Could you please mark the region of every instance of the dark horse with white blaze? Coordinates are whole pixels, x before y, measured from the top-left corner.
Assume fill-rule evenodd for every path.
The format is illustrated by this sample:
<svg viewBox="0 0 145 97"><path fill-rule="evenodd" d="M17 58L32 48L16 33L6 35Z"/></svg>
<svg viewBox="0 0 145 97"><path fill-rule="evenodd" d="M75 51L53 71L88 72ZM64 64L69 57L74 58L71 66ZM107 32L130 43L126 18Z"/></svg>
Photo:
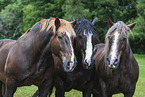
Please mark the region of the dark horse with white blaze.
<svg viewBox="0 0 145 97"><path fill-rule="evenodd" d="M111 19L109 17L107 21L110 28L107 33L106 36L105 40L105 44L97 44L95 47L94 52L96 52L94 56L95 58L95 63L96 71L95 76L94 97L112 97L113 94L119 93L123 93L125 97L132 97L135 91L135 89L139 74L139 69L138 64L136 60L130 47L129 40L128 35L129 37L129 32L131 32L131 30L135 25L137 23L135 23L128 25L121 21L116 22L118 23L113 23Z"/></svg>
<svg viewBox="0 0 145 97"><path fill-rule="evenodd" d="M42 97L46 97L51 88L53 79L54 61L52 54L52 53L55 54L63 65L61 67L65 70L63 71L69 72L73 70L73 67L75 63L75 59L73 47L73 41L76 36L72 26L75 22L69 22L62 19L56 18L52 18L48 19L43 19L35 24L30 30L27 34L21 37L17 40L16 41L8 42L4 40L0 40L1 45L0 50L0 57L1 55L0 62L0 97L3 97L2 92L2 85L6 86L5 87L5 92L4 97L12 97L17 88L17 87L30 85L34 84L34 85L38 86L39 92L39 96Z"/></svg>
<svg viewBox="0 0 145 97"><path fill-rule="evenodd" d="M77 65L74 70L75 71L70 72L66 72L62 70L64 69L59 68L60 64L61 64L57 57L55 56L54 55L54 59L58 60L56 61L55 62L55 72L54 81L54 85L56 89L55 94L56 97L64 97L65 93L65 91L70 91L71 89L75 89L83 92L83 97L90 97L93 88L94 70L95 70L93 64L94 66L94 59L92 58L93 54L93 48L95 44L95 43L100 42L99 38L94 26L97 22L97 18L94 19L93 22L91 22L88 20L83 18L79 18L78 20L77 18L77 23L74 28L74 29L76 33L76 39L74 44L74 48L77 60ZM34 97L35 97L38 92L33 96ZM73 21L75 21L74 19L73 17Z"/></svg>

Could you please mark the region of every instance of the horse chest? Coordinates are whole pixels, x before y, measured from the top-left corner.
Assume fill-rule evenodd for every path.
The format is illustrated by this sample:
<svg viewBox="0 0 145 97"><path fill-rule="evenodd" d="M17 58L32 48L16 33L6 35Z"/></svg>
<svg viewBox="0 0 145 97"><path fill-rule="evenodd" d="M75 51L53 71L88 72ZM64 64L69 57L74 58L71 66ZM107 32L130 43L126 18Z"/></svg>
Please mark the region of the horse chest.
<svg viewBox="0 0 145 97"><path fill-rule="evenodd" d="M121 70L116 70L112 71L112 74L107 76L106 75L102 76L104 82L105 82L107 90L109 93L117 93L125 89L126 89L126 86L127 88L130 83L129 74L128 76L127 70L123 69L125 70L119 69Z"/></svg>
<svg viewBox="0 0 145 97"><path fill-rule="evenodd" d="M86 84L88 84L91 80L92 82L93 75L92 77L93 74L84 70L80 70L76 72L75 72L70 76L68 78L66 82L67 85L65 86L67 86L66 89L67 91L69 86L69 89L73 89L82 90L85 88Z"/></svg>

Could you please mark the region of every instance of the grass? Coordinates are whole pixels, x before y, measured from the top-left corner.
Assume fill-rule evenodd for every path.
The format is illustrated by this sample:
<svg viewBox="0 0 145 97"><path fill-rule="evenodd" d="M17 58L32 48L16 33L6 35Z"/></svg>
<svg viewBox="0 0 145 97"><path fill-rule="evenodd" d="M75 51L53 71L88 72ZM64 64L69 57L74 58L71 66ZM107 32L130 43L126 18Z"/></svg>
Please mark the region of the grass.
<svg viewBox="0 0 145 97"><path fill-rule="evenodd" d="M145 55L141 54L135 54L135 58L136 58L139 65L139 71L140 69L139 74L140 72L139 76L139 79L136 86L136 90L134 96L132 97L145 97ZM37 89L37 87L33 85L31 86L26 86L18 88L15 94L14 93L14 97L31 97ZM76 90L71 90L73 91L67 92L66 91L65 96L68 97L82 97L82 93L81 92ZM115 94L117 95L113 95L113 97L124 97L123 94ZM54 95L54 93L53 91L52 97L56 97Z"/></svg>

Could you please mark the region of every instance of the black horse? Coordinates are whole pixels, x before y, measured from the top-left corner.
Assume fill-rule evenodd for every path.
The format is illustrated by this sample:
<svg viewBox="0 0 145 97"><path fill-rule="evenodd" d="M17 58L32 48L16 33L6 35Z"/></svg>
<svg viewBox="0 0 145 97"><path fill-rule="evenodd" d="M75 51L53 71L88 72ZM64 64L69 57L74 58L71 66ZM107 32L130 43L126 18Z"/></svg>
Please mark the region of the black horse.
<svg viewBox="0 0 145 97"><path fill-rule="evenodd" d="M56 55L59 59L62 64L64 64L59 67L62 67L64 71L68 72L73 70L75 58L74 54L73 45L72 46L73 40L76 36L76 35L72 27L73 23L75 22L68 22L62 19L56 18L52 18L48 19L43 19L35 24L29 31L30 32L21 37L17 40L16 41L12 40L0 40L0 46L1 44L0 51L0 57L1 55L0 62L0 97L3 97L2 92L2 88L5 89L5 97L12 97L17 88L18 87L26 85L30 85L34 84L34 85L38 86L39 92L39 96L42 97L46 97L52 85L53 76L54 64L52 53Z"/></svg>
<svg viewBox="0 0 145 97"><path fill-rule="evenodd" d="M131 24L127 26L124 22L120 21L116 22L118 23L113 23L111 19L109 17L108 19L108 24L110 28L107 33L106 36L105 40L105 44L97 44L95 47L94 52L96 52L94 56L95 58L95 64L96 68L95 79L94 93L94 97L112 97L113 94L119 93L123 93L125 97L132 97L134 93L135 89L139 74L139 69L138 64L134 56L129 44L129 39L128 37L129 33L136 23Z"/></svg>
<svg viewBox="0 0 145 97"><path fill-rule="evenodd" d="M74 28L74 29L76 33L76 39L74 44L75 52L77 59L77 65L73 72L64 72L59 66L59 64L61 64L56 56L54 56L54 59L58 61L55 61L55 68L56 68L54 80L54 85L56 89L55 96L58 97L64 97L65 93L65 91L70 91L71 89L75 89L83 92L83 97L90 97L93 87L94 81L93 83L94 75L94 60L92 56L93 56L93 49L95 44L101 41L99 39L94 25L97 23L97 18L94 19L93 22L91 22L88 20L83 18L79 18L78 20L77 18L77 23ZM34 97L39 94L36 92L33 97ZM73 20L74 22L74 17Z"/></svg>

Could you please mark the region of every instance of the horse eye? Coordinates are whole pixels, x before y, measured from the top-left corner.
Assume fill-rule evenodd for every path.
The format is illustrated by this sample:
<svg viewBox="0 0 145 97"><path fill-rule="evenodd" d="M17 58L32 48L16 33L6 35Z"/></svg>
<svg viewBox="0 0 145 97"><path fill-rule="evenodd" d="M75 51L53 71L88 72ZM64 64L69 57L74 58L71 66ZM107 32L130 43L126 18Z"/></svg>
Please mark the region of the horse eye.
<svg viewBox="0 0 145 97"><path fill-rule="evenodd" d="M60 36L58 36L59 41L60 40L62 40L64 39Z"/></svg>

